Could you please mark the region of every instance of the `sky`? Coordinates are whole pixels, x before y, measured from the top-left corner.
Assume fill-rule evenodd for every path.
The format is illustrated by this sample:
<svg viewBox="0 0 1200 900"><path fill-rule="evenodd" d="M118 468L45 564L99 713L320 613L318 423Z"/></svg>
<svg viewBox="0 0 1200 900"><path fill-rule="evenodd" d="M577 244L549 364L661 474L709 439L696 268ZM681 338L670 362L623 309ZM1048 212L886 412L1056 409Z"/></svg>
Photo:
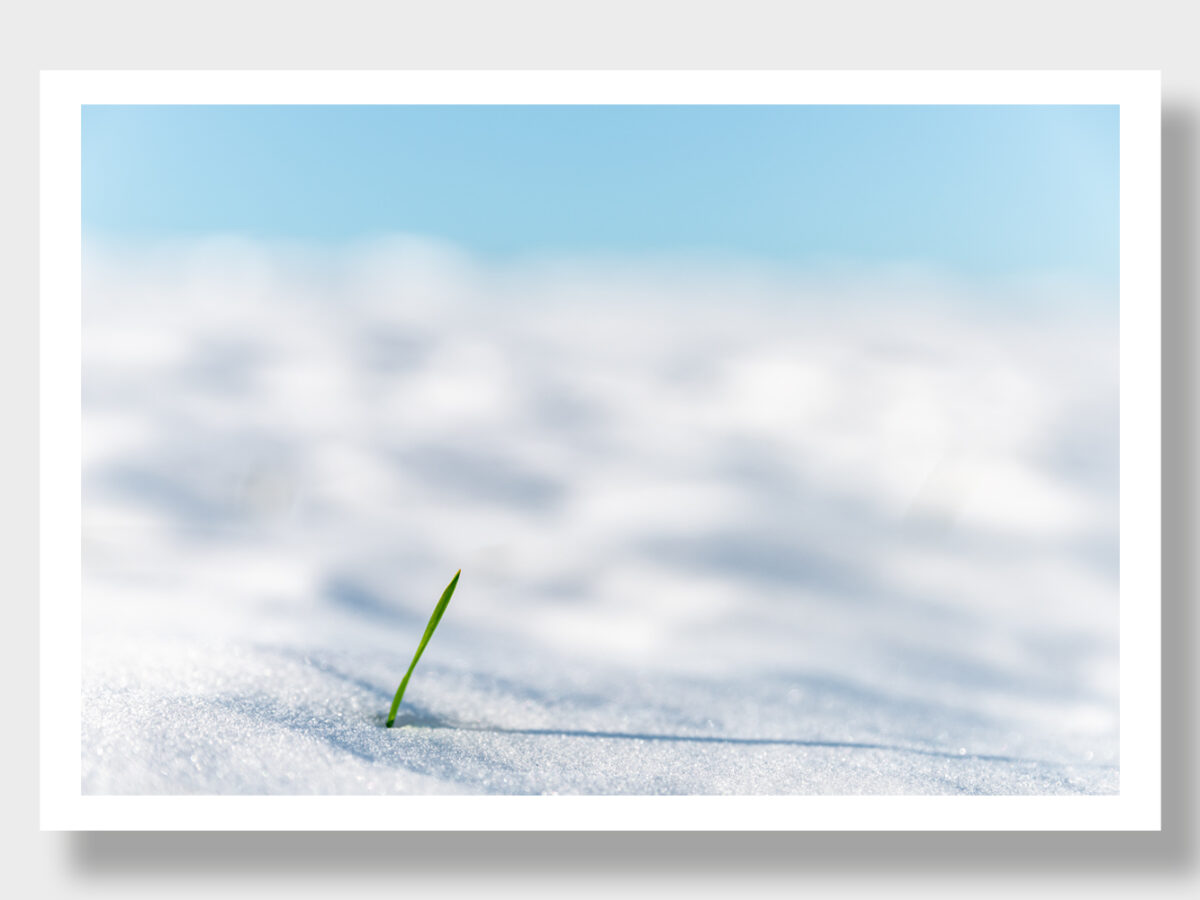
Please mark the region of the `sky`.
<svg viewBox="0 0 1200 900"><path fill-rule="evenodd" d="M1118 281L1119 115L1117 106L85 106L83 113L83 223L85 236L152 241L222 234L337 245L400 232L444 241L484 258L507 259L561 255L706 256L801 266L921 266L972 279L1063 278L1112 290Z"/></svg>

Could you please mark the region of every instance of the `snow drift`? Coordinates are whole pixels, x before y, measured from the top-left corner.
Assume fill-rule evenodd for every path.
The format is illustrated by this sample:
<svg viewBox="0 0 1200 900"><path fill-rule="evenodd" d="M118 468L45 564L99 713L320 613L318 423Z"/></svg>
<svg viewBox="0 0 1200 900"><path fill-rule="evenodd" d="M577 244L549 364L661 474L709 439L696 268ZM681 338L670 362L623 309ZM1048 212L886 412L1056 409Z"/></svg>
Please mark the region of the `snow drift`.
<svg viewBox="0 0 1200 900"><path fill-rule="evenodd" d="M1115 310L1060 296L966 289L922 276L802 278L737 266L573 260L488 264L420 241L399 239L326 254L226 240L153 248L90 247L85 257L83 356L84 790L91 793L356 792L661 793L1103 793L1117 790L1117 326ZM463 582L409 687L399 729L383 730L381 719L440 589L460 566Z"/></svg>

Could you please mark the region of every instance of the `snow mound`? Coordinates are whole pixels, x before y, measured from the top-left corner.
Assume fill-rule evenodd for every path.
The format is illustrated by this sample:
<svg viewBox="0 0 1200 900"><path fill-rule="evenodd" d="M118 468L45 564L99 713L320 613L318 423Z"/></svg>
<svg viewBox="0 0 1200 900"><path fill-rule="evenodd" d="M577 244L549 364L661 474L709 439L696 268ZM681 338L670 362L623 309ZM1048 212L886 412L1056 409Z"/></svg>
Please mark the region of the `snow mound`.
<svg viewBox="0 0 1200 900"><path fill-rule="evenodd" d="M987 793L1109 793L1117 791L1117 330L1115 316L1067 304L1010 309L933 284L918 289L799 284L746 274L590 267L586 263L490 268L421 243L399 241L324 259L230 242L140 252L89 249L85 267L83 422L84 650L82 780L85 793ZM463 581L409 688L397 729L382 728L383 716L441 588L458 567Z"/></svg>

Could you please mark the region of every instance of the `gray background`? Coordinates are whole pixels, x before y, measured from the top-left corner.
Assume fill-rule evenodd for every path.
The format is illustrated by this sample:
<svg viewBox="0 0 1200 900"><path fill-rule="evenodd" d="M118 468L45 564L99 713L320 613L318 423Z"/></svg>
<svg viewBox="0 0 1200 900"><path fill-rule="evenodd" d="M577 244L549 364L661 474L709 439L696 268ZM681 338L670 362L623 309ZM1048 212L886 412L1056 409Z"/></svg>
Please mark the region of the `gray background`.
<svg viewBox="0 0 1200 900"><path fill-rule="evenodd" d="M736 889L772 894L826 888L863 895L1006 896L1030 890L1065 895L1187 896L1200 885L1197 836L1195 608L1196 298L1197 127L1200 105L1197 3L1182 1L1110 5L1042 0L979 4L940 0L860 0L818 5L752 0L718 4L616 0L583 3L344 0L338 4L217 0L186 6L134 0L90 4L46 0L9 6L0 35L5 140L0 141L5 294L0 305L0 409L8 423L0 468L0 566L9 603L2 668L6 707L4 844L7 882L29 896L212 896L367 896L413 889L445 895L588 895L633 889L712 895ZM45 68L828 68L1162 69L1164 90L1163 301L1163 521L1164 831L1160 834L170 834L40 834L37 830L37 570L37 302L37 70Z"/></svg>

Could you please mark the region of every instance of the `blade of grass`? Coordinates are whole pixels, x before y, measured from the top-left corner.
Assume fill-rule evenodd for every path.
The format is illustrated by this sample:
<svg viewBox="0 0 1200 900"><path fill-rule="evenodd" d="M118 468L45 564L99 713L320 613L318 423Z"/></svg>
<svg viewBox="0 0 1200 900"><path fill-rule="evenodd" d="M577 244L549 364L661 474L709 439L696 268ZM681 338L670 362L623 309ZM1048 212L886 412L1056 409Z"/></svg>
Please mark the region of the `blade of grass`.
<svg viewBox="0 0 1200 900"><path fill-rule="evenodd" d="M385 727L392 728L409 680L424 650L441 619L455 590L461 573L460 568L442 594L432 614L423 636L408 669L401 682L393 700Z"/></svg>

